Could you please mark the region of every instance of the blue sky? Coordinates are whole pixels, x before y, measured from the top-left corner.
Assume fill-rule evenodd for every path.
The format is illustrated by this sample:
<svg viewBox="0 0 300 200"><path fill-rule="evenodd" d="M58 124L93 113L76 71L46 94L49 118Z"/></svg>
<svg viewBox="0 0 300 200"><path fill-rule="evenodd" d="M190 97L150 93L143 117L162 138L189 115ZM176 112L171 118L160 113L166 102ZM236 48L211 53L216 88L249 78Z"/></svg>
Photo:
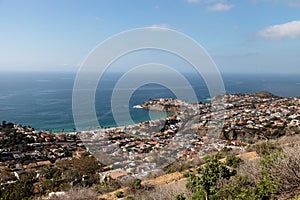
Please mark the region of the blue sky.
<svg viewBox="0 0 300 200"><path fill-rule="evenodd" d="M213 58L221 72L226 73L236 72L241 73L300 73L300 0L174 0L87 0L47 0L43 1L23 0L0 0L0 71L75 71L95 46L110 36L129 29L152 26L157 27L167 27L181 32L190 36L203 46Z"/></svg>

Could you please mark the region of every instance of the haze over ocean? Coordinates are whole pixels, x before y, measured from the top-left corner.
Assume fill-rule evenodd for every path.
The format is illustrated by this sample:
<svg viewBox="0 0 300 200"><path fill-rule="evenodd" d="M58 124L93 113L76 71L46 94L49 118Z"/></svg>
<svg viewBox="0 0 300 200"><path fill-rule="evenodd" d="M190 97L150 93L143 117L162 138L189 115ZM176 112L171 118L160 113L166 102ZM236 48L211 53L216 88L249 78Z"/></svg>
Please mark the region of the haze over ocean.
<svg viewBox="0 0 300 200"><path fill-rule="evenodd" d="M28 73L14 72L2 72L0 75L0 120L3 121L19 123L23 125L29 125L38 130L41 129L45 130L48 129L58 132L64 129L67 131L72 131L74 127L72 112L72 92L75 75L75 73L33 72ZM262 74L258 75L250 74L226 74L222 75L227 93L255 93L261 91L268 91L276 95L286 97L293 97L300 96L300 75L276 74ZM96 95L96 107L97 115L101 125L105 127L116 126L111 113L110 100L113 88L116 81L120 75L113 73L111 74L106 74L101 81L98 87ZM141 103L151 98L162 98L175 97L171 91L161 86L152 84L143 86L136 90L132 96L130 102L130 112L132 117L135 122L149 120L148 111L141 109L132 108L133 106ZM209 97L208 91L204 82L198 75L192 74L185 74L196 93L199 101L207 101ZM163 113L157 112L157 118L163 117ZM119 105L123 107L129 105Z"/></svg>

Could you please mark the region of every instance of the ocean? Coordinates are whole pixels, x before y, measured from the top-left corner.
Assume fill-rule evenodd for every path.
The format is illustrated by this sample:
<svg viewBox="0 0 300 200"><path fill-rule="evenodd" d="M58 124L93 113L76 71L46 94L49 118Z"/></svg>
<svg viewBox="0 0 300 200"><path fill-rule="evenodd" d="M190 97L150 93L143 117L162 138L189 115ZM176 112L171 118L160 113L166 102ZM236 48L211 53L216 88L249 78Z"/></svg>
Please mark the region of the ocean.
<svg viewBox="0 0 300 200"><path fill-rule="evenodd" d="M29 72L25 73L17 72L1 72L0 77L0 120L3 121L19 123L23 125L29 125L33 127L37 130L51 130L55 132L66 131L73 131L75 127L72 112L72 91L76 73L48 72ZM222 77L225 85L226 93L254 93L262 91L268 91L276 95L284 97L300 97L300 75L271 74L267 75L243 74L223 74ZM128 105L119 105L128 107L133 121L137 123L142 121L149 120L149 116L148 111L133 107L153 98L175 98L175 95L168 88L155 84L147 84L137 89L132 95ZM110 100L116 81L120 78L120 74L114 73L104 75L98 86L95 99L97 116L102 127L111 127L116 125L111 112L111 104ZM186 74L185 76L193 88L199 101L209 101L210 97L206 86L203 80L198 75L192 74ZM153 118L162 118L166 113L156 112Z"/></svg>

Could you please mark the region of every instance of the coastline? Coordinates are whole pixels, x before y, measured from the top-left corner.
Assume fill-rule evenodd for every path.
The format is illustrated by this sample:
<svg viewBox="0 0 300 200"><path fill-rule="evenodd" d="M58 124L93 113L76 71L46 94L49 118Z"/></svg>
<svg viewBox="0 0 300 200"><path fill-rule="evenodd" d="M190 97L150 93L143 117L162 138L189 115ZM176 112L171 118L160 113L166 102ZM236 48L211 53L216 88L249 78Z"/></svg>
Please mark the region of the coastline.
<svg viewBox="0 0 300 200"><path fill-rule="evenodd" d="M1 77L1 85L0 94L1 98L0 105L0 121L6 120L7 121L30 125L38 130L52 130L59 133L63 128L67 131L72 131L75 126L72 115L72 91L75 74L61 73L28 73L24 74L15 72L11 74L3 74ZM289 75L275 74L223 74L223 78L227 94L250 94L265 90L282 97L293 97L300 96L299 80L299 75L295 74ZM115 74L107 74L106 78L103 82L101 87L97 88L96 107L98 119L105 127L110 126L114 126L114 122L110 112L110 102L109 98L113 89L113 84L119 76ZM140 104L150 98L158 98L175 97L165 88L159 87L155 85L141 88L136 91L130 103L131 114L135 117L134 121L139 121L139 117L143 121L147 120L145 116L148 114L141 110L135 110L131 108L132 106ZM198 76L191 74L186 74L187 79L190 81L199 101L205 102L209 95L205 83L201 81ZM101 94L105 94L105 98L102 104ZM47 80L42 82L39 80ZM24 92L24 87L27 88Z"/></svg>
<svg viewBox="0 0 300 200"><path fill-rule="evenodd" d="M145 109L150 109L162 111L169 110L174 111L174 115L170 116L165 119L144 122L134 125L82 132L84 143L91 149L103 150L109 155L119 155L125 160L131 160L132 153L136 154L153 152L155 150L159 149L163 152L168 152L177 158L183 159L195 157L208 151L217 151L225 147L229 141L234 141L235 144L245 145L262 140L270 139L279 137L283 135L296 134L300 131L299 127L300 123L300 98L288 98L278 97L266 92L261 92L256 94L232 94L217 96L217 104L205 103L200 102L196 103L189 103L175 99L157 99L148 101L140 105ZM181 154L176 153L171 150L172 145L183 150L188 146L190 150ZM107 146L115 146L111 150L106 150ZM122 162L111 159L108 164L116 162ZM160 153L166 158L172 155ZM211 107L219 107L223 109L211 109ZM170 147L167 145L171 143Z"/></svg>
<svg viewBox="0 0 300 200"><path fill-rule="evenodd" d="M164 119L148 121L133 125L79 132L54 134L49 132L43 132L37 131L30 127L17 124L3 122L0 126L0 140L1 144L0 155L0 166L12 172L8 180L12 180L16 182L6 182L7 185L17 183L18 175L13 173L24 173L24 171L38 170L46 167L51 168L58 168L67 162L71 168L73 162L79 162L90 165L92 163L97 171L96 176L105 174L109 176L115 173L120 174L120 178L133 174L137 177L144 177L150 172L165 169L170 163L179 162L193 162L205 156L230 150L242 152L247 151L247 146L264 141L277 139L283 136L300 134L300 98L293 98L279 97L264 92L256 94L229 94L215 97L217 104L200 102L194 103L189 103L176 99L154 99L140 105L146 109L169 110L177 111L172 115ZM82 172L80 176L68 180L72 186L77 180L84 183L86 172ZM10 163L14 163L13 168L9 169Z"/></svg>
<svg viewBox="0 0 300 200"><path fill-rule="evenodd" d="M149 119L145 116L133 124L127 124L119 126L115 124L106 124L105 126L92 128L87 128L83 130L82 130L78 132L97 131L111 129L125 129L129 127L133 127L137 126L142 123L145 122L153 121L154 122L162 120L175 114L179 111L180 111L180 107L183 102L184 101L179 100L177 103L173 104L169 107L164 107L166 106L157 102L152 104L154 105L150 105L149 102L153 102L161 100L175 100L177 99L169 98L161 98L159 99L155 99L143 102L143 103L136 105L132 106L132 108L137 109L146 110L150 110L156 112L163 112L167 114L167 116L160 116L157 118L153 120ZM69 127L71 128L62 128L62 130L59 130L55 131L48 129L34 129L36 130L48 132L49 131L55 134L64 133L69 133L71 134L77 132L73 127ZM274 97L283 98L300 98L300 97L282 97L276 96L268 92L263 91L258 93L253 94L249 93L244 93L224 94L227 95L254 95L259 94L258 97L261 94L266 94L270 95ZM210 104L214 98L209 98L209 100L205 101L206 100L197 102L199 103L204 104ZM187 107L188 103L186 101L184 107Z"/></svg>

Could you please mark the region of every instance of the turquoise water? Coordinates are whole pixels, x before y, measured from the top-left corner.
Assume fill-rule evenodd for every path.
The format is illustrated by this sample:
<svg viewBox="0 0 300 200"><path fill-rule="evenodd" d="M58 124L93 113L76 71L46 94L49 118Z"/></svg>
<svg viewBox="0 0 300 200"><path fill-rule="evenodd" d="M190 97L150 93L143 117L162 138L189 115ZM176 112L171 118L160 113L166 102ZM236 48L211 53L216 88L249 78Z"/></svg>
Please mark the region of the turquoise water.
<svg viewBox="0 0 300 200"><path fill-rule="evenodd" d="M75 128L72 113L72 92L75 74L71 73L2 73L0 75L0 121L5 120L9 122L14 122L32 126L38 130L41 129L45 130L49 129L57 132L62 130L71 131ZM227 93L253 93L261 91L268 91L280 96L300 96L300 75L241 75L225 74L223 77ZM115 126L115 122L112 116L111 111L110 103L112 91L116 82L121 75L119 74L106 74L99 84L96 94L96 109L98 118L101 125L105 127ZM161 98L176 97L171 91L164 87L154 84L150 84L139 88L134 92L130 100L129 105L119 105L129 107L131 116L135 122L149 120L148 111L141 109L136 109L132 107L152 98ZM204 82L198 75L190 74L185 74L193 88L199 101L207 101L209 98L208 91ZM155 118L163 117L165 113L155 112Z"/></svg>

